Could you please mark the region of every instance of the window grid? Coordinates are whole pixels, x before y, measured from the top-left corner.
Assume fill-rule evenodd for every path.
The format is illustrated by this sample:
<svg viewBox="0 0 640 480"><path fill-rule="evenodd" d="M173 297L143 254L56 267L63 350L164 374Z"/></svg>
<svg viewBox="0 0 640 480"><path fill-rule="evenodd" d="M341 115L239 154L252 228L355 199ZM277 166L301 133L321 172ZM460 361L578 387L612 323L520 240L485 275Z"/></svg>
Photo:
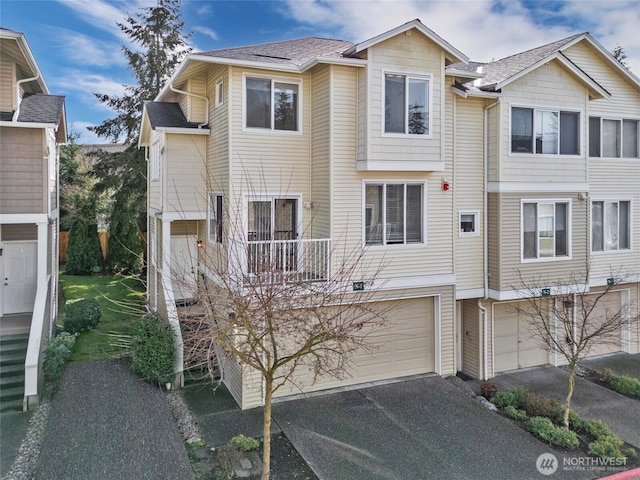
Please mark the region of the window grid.
<svg viewBox="0 0 640 480"><path fill-rule="evenodd" d="M208 213L208 242L221 244L223 240L223 196L221 193L213 192L209 192Z"/></svg>

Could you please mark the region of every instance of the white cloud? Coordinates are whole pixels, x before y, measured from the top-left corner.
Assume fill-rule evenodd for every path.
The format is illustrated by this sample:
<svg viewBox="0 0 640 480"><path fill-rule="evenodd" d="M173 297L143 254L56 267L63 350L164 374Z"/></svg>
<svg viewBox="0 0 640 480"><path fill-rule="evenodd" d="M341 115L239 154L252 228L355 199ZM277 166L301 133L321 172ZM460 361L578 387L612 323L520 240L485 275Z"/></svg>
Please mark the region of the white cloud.
<svg viewBox="0 0 640 480"><path fill-rule="evenodd" d="M76 143L81 144L100 144L107 143L105 139L88 130L88 127L92 127L96 125L89 122L78 121L74 121L68 120L68 128L69 132L77 133L79 137L76 141Z"/></svg>
<svg viewBox="0 0 640 480"><path fill-rule="evenodd" d="M209 37L214 40L219 40L219 37L217 33L213 30L207 27L200 26L196 26L192 29L196 32Z"/></svg>
<svg viewBox="0 0 640 480"><path fill-rule="evenodd" d="M119 67L126 67L127 63L126 59L121 50L121 46L118 42L104 41L88 35L63 28L49 27L48 29L53 44L60 49L65 58L73 63L80 64L85 66L106 67L114 66Z"/></svg>
<svg viewBox="0 0 640 480"><path fill-rule="evenodd" d="M416 18L455 47L475 61L489 61L527 50L587 30L608 49L613 49L616 42L623 46L628 57L627 61L637 75L640 70L640 36L638 30L640 11L637 1L606 0L552 2L553 10L545 10L537 14L516 1L437 1L409 0L398 1L370 0L366 2L329 0L288 0L280 6L286 14L302 24L310 25L330 36L337 36L357 42L363 41ZM546 7L546 2L532 4L538 9ZM539 23L543 18L546 24Z"/></svg>
<svg viewBox="0 0 640 480"><path fill-rule="evenodd" d="M70 92L73 96L81 101L95 110L99 109L111 111L108 107L99 102L94 93L105 94L111 96L121 96L124 92L124 88L121 82L116 81L108 76L76 70L68 70L64 72L63 76L55 78L51 83L60 91L64 93Z"/></svg>

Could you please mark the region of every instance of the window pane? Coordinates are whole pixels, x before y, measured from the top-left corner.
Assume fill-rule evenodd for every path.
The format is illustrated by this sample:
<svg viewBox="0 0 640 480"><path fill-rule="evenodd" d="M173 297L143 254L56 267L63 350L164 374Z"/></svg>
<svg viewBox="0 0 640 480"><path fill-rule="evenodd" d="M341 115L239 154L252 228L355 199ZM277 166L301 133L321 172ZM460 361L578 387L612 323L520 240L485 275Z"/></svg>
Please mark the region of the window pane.
<svg viewBox="0 0 640 480"><path fill-rule="evenodd" d="M603 202L592 202L592 251L604 251L603 228Z"/></svg>
<svg viewBox="0 0 640 480"><path fill-rule="evenodd" d="M567 203L558 203L555 207L555 256L567 256L568 252L568 248L567 241L568 237L567 232Z"/></svg>
<svg viewBox="0 0 640 480"><path fill-rule="evenodd" d="M216 213L215 218L217 231L216 232L217 237L216 240L218 243L222 243L223 235L223 199L222 195L216 195Z"/></svg>
<svg viewBox="0 0 640 480"><path fill-rule="evenodd" d="M631 223L630 210L630 201L623 201L619 203L619 249L629 249L631 245L630 240Z"/></svg>
<svg viewBox="0 0 640 480"><path fill-rule="evenodd" d="M405 77L397 75L385 75L385 132L390 133L405 133Z"/></svg>
<svg viewBox="0 0 640 480"><path fill-rule="evenodd" d="M297 119L298 113L298 85L276 82L274 86L274 128L278 130L298 130L298 123Z"/></svg>
<svg viewBox="0 0 640 480"><path fill-rule="evenodd" d="M638 158L638 121L634 120L623 120L623 157L628 158Z"/></svg>
<svg viewBox="0 0 640 480"><path fill-rule="evenodd" d="M536 111L535 113L536 129L536 153L541 154L558 154L558 112Z"/></svg>
<svg viewBox="0 0 640 480"><path fill-rule="evenodd" d="M382 217L383 197L383 185L372 185L368 184L365 190L365 243L368 245L382 244L383 221Z"/></svg>
<svg viewBox="0 0 640 480"><path fill-rule="evenodd" d="M519 153L532 153L533 135L533 110L526 108L512 108L511 143L511 151Z"/></svg>
<svg viewBox="0 0 640 480"><path fill-rule="evenodd" d="M537 205L533 203L527 203L523 205L523 258L537 258L537 237L536 233L537 231L536 227L537 221Z"/></svg>
<svg viewBox="0 0 640 480"><path fill-rule="evenodd" d="M265 79L246 78L246 126L258 128L271 128L271 80Z"/></svg>
<svg viewBox="0 0 640 480"><path fill-rule="evenodd" d="M212 193L209 193L208 215L209 219L208 231L209 235L209 240L214 241L215 239L216 227L215 204L215 200L216 196Z"/></svg>
<svg viewBox="0 0 640 480"><path fill-rule="evenodd" d="M422 208L423 204L422 197L422 185L407 185L406 228L407 243L418 243L422 242L422 223L423 213Z"/></svg>
<svg viewBox="0 0 640 480"><path fill-rule="evenodd" d="M386 186L386 244L400 243L404 243L404 184L391 184Z"/></svg>
<svg viewBox="0 0 640 480"><path fill-rule="evenodd" d="M603 157L615 158L620 157L620 120L603 120L602 125L602 131Z"/></svg>
<svg viewBox="0 0 640 480"><path fill-rule="evenodd" d="M600 157L600 117L589 117L589 157Z"/></svg>
<svg viewBox="0 0 640 480"><path fill-rule="evenodd" d="M248 229L249 241L262 241L271 240L271 201L250 201L248 205Z"/></svg>
<svg viewBox="0 0 640 480"><path fill-rule="evenodd" d="M475 222L475 214L462 214L460 218L460 233L476 233Z"/></svg>
<svg viewBox="0 0 640 480"><path fill-rule="evenodd" d="M605 250L617 250L619 245L618 240L619 229L618 206L618 202L605 202L605 227L604 234Z"/></svg>
<svg viewBox="0 0 640 480"><path fill-rule="evenodd" d="M560 154L576 155L579 154L579 114L574 112L560 112Z"/></svg>
<svg viewBox="0 0 640 480"><path fill-rule="evenodd" d="M409 117L408 121L409 129L409 133L414 134L429 134L428 125L429 116L428 107L428 81L419 79L415 79L409 78L409 104L408 111Z"/></svg>
<svg viewBox="0 0 640 480"><path fill-rule="evenodd" d="M539 257L553 257L554 255L555 244L554 239L554 204L538 204L538 221L539 243Z"/></svg>

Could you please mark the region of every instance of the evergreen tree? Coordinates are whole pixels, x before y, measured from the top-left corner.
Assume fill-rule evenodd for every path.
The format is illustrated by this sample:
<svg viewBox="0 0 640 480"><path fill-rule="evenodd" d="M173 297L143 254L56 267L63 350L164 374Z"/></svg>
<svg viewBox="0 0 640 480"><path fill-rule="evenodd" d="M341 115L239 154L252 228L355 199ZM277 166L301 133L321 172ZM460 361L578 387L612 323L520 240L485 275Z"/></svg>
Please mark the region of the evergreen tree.
<svg viewBox="0 0 640 480"><path fill-rule="evenodd" d="M65 268L66 274L79 275L89 275L100 270L102 263L102 256L96 219L96 201L94 197L88 196L77 204L78 211L71 221L71 225L67 250L67 262Z"/></svg>
<svg viewBox="0 0 640 480"><path fill-rule="evenodd" d="M113 204L112 215L110 221L107 259L109 268L112 272L127 273L138 273L143 265L143 244L135 217L135 206L130 203L120 204L120 198Z"/></svg>
<svg viewBox="0 0 640 480"><path fill-rule="evenodd" d="M618 44L617 44L612 52L612 54L617 61L623 66L628 69L629 68L627 62L624 61L627 57L626 53L624 52L624 48Z"/></svg>

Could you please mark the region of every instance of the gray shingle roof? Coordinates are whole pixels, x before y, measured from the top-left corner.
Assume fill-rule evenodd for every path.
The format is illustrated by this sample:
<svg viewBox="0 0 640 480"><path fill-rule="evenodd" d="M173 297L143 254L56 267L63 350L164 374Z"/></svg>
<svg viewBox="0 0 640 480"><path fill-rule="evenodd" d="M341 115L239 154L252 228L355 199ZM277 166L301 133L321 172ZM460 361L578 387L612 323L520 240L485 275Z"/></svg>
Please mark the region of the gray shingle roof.
<svg viewBox="0 0 640 480"><path fill-rule="evenodd" d="M58 124L60 122L64 106L65 97L61 96L41 94L25 94L20 105L20 109L18 117L18 122Z"/></svg>
<svg viewBox="0 0 640 480"><path fill-rule="evenodd" d="M148 115L150 123L152 128L162 127L181 128L198 128L198 123L188 122L178 103L162 102L146 102L145 105Z"/></svg>
<svg viewBox="0 0 640 480"><path fill-rule="evenodd" d="M339 58L344 57L342 53L354 44L347 41L312 37L240 47L231 48L195 53L199 55L243 61L262 63L270 63L278 65L286 65L298 67L310 60L317 57L324 57Z"/></svg>

